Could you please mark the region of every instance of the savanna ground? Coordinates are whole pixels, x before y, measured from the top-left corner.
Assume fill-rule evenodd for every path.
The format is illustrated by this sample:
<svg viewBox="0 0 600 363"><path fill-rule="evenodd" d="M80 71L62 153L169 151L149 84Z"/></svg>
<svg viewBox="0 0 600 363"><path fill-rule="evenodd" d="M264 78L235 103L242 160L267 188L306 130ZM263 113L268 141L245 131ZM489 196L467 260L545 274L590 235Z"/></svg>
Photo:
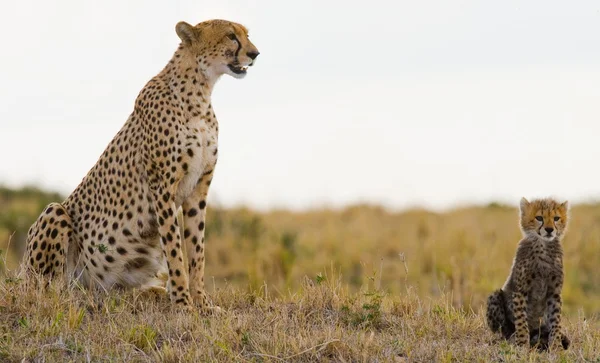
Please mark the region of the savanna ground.
<svg viewBox="0 0 600 363"><path fill-rule="evenodd" d="M13 190L0 188L0 247L4 252L4 276L0 282L0 361L167 361L486 361L600 361L600 275L595 267L600 255L600 205L577 205L572 210L570 228L564 243L565 253L564 322L573 345L567 352L543 353L517 348L488 332L482 311L487 294L504 283L520 235L516 207L497 205L461 208L443 213L414 210L394 213L375 206L362 205L340 210L320 210L298 213L282 211L259 213L244 209L209 209L207 231L207 285L213 301L225 310L221 315L207 317L173 311L166 299L130 292L93 293L74 285L67 287L57 280L45 291L21 280L16 267L27 229L47 202L62 198L31 188Z"/></svg>

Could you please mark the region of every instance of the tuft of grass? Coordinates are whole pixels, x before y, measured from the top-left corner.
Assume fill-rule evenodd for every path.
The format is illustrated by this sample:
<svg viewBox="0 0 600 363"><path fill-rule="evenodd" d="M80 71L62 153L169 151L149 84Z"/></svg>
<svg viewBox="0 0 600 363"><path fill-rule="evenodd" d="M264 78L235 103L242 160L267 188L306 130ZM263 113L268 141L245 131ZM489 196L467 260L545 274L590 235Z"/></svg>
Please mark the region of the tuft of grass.
<svg viewBox="0 0 600 363"><path fill-rule="evenodd" d="M125 331L124 341L134 345L138 349L144 351L152 349L156 346L156 341L158 334L152 327L145 325L137 325Z"/></svg>
<svg viewBox="0 0 600 363"><path fill-rule="evenodd" d="M375 329L381 329L383 324L381 307L384 295L379 293L373 292L375 293L363 293L363 302L357 302L356 296L350 298L349 304L345 304L341 307L342 317L347 323L356 327L359 327Z"/></svg>

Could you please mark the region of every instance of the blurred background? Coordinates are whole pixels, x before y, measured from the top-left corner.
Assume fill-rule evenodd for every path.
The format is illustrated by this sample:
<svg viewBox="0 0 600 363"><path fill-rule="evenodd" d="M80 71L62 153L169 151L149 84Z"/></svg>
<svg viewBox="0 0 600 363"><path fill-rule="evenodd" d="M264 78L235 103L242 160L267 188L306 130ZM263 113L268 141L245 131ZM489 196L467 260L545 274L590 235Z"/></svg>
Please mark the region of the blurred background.
<svg viewBox="0 0 600 363"><path fill-rule="evenodd" d="M487 294L505 281L519 237L516 205L520 197L552 196L572 201L571 227L565 241L566 265L565 304L568 313L600 313L600 275L593 269L600 256L600 170L597 166L600 107L600 4L593 1L506 1L495 3L472 1L315 1L293 2L269 1L132 1L72 2L21 1L3 4L0 14L0 38L5 48L0 61L0 248L3 254L2 269L15 268L22 253L26 231L47 203L61 200L75 188L132 111L134 99L146 82L164 67L179 43L173 27L180 20L195 23L217 17L245 24L262 55L243 81L224 76L213 93L213 105L220 123L220 161L211 189L207 234L207 274L217 287L229 283L258 288L264 283L284 294L298 286L305 275L313 277L335 269L349 286L358 289L368 282L397 295L413 289L424 297L450 293L455 305L479 310Z"/></svg>

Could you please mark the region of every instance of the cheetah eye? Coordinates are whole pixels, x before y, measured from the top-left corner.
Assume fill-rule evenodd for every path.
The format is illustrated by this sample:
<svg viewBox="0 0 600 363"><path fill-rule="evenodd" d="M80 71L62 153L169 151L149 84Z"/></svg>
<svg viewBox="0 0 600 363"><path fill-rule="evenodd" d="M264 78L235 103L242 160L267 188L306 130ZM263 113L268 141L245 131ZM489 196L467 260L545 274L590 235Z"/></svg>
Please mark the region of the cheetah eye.
<svg viewBox="0 0 600 363"><path fill-rule="evenodd" d="M554 219L555 222L560 220L560 217L559 216L555 216Z"/></svg>
<svg viewBox="0 0 600 363"><path fill-rule="evenodd" d="M231 33L227 35L228 38L232 40L237 42L238 41L236 35L233 33Z"/></svg>
<svg viewBox="0 0 600 363"><path fill-rule="evenodd" d="M536 216L535 219L541 222L543 221L543 217L541 216Z"/></svg>

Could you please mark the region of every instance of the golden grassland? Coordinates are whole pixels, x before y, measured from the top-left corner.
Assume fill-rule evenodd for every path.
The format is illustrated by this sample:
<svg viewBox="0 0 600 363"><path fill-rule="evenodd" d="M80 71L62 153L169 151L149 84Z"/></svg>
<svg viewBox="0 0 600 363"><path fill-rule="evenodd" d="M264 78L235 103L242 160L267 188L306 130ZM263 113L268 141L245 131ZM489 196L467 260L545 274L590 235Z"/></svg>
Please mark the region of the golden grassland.
<svg viewBox="0 0 600 363"><path fill-rule="evenodd" d="M27 229L46 203L58 197L29 189L25 193L12 191L8 198L0 189L0 248L5 254L5 275L0 284L0 361L27 359L91 361L193 361L197 360L238 361L534 361L600 361L600 333L597 315L600 310L600 274L595 266L600 257L600 204L576 205L571 210L570 226L564 242L566 278L563 292L565 323L574 347L563 354L529 352L503 342L486 330L482 309L488 293L504 284L520 236L516 207L494 204L456 209L442 213L419 210L392 212L376 206L360 205L338 210L316 210L304 212L275 211L260 213L246 209L209 208L207 225L206 280L212 299L226 311L215 317L190 316L171 311L167 302L129 293L92 294L75 286L66 289L55 286L45 293L20 281L15 271ZM11 248L6 247L12 233Z"/></svg>

